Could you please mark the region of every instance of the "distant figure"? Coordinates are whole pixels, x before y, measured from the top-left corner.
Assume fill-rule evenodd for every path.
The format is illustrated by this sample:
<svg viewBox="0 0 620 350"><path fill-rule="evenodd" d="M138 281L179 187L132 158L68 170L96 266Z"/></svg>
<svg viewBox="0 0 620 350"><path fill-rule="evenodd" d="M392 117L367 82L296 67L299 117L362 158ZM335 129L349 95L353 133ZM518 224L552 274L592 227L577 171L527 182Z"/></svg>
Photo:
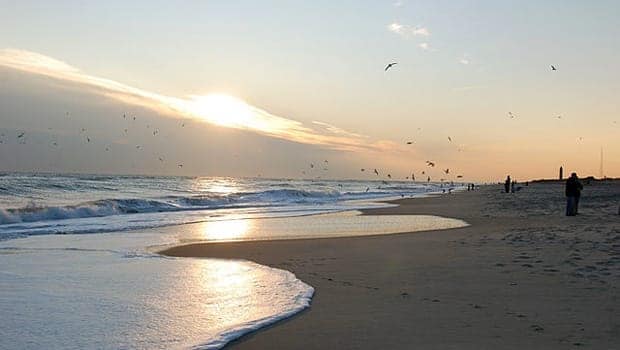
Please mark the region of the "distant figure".
<svg viewBox="0 0 620 350"><path fill-rule="evenodd" d="M566 212L566 216L574 216L578 214L578 207L581 191L583 187L576 174L573 172L566 182L565 193L567 200Z"/></svg>
<svg viewBox="0 0 620 350"><path fill-rule="evenodd" d="M515 190L516 182L514 179L511 184L511 193L515 193Z"/></svg>
<svg viewBox="0 0 620 350"><path fill-rule="evenodd" d="M563 168L562 165L559 169L559 180L563 180Z"/></svg>
<svg viewBox="0 0 620 350"><path fill-rule="evenodd" d="M466 185L468 186L467 189L467 191L470 191L471 189L470 190L471 186L470 184Z"/></svg>
<svg viewBox="0 0 620 350"><path fill-rule="evenodd" d="M505 192L505 193L509 193L510 191L511 179L509 175L508 175L506 179L504 184Z"/></svg>

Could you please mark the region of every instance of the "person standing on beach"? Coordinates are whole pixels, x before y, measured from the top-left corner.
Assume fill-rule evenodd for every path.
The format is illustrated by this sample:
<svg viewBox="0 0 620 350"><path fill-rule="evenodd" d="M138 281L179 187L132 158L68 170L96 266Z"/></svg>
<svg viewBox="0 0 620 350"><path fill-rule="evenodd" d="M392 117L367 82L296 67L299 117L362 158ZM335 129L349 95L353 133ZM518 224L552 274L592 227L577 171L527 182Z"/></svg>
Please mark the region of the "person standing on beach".
<svg viewBox="0 0 620 350"><path fill-rule="evenodd" d="M505 192L508 193L510 192L511 180L510 175L508 175L506 179L504 184Z"/></svg>
<svg viewBox="0 0 620 350"><path fill-rule="evenodd" d="M574 216L578 214L578 207L581 191L583 188L583 186L579 180L576 173L573 172L566 182L565 193L567 200L566 212L566 216Z"/></svg>

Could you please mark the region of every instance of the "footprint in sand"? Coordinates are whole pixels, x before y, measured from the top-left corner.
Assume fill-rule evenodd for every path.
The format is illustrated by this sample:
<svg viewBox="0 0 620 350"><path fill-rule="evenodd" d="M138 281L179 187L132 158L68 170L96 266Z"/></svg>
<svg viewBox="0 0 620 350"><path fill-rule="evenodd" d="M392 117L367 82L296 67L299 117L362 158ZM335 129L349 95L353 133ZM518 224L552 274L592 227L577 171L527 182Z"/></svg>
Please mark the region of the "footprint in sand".
<svg viewBox="0 0 620 350"><path fill-rule="evenodd" d="M542 326L534 324L530 326L531 329L536 332L540 332L544 331L544 328Z"/></svg>

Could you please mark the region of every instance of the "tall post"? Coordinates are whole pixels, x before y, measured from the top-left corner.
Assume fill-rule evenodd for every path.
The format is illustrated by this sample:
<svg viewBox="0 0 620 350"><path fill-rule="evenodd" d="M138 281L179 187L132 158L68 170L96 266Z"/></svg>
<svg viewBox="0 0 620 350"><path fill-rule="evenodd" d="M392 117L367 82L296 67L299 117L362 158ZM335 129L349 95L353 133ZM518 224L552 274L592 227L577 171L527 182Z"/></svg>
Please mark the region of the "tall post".
<svg viewBox="0 0 620 350"><path fill-rule="evenodd" d="M603 163L603 149L601 146L600 151L600 161L599 176L602 180L604 178Z"/></svg>

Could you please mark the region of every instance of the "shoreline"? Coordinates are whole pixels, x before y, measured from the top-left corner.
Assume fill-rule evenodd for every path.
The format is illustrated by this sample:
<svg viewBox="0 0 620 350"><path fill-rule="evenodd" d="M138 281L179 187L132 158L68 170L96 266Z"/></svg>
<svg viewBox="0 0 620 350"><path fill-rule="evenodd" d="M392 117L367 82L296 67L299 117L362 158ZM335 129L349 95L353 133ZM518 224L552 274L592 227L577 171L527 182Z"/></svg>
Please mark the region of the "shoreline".
<svg viewBox="0 0 620 350"><path fill-rule="evenodd" d="M473 192L466 191L449 195L387 201L399 206L362 210L363 215L434 215L463 220L471 225L461 228L370 236L220 243L198 243L170 248L160 252L165 255L250 260L265 265L290 271L316 291L310 308L288 319L246 335L230 343L229 347L245 349L277 348L404 348L415 346L422 348L520 348L527 346L538 348L563 348L577 346L608 349L620 341L620 326L614 316L618 308L617 289L620 263L615 259L620 252L613 244L620 234L613 229L619 218L598 214L584 206L579 226L554 211L563 204L555 204L557 190L553 184L533 184L517 195L500 194L496 186L487 186ZM574 246L583 244L579 234L589 229L599 235L589 238L612 250L592 248L589 255ZM521 208L521 204L535 204L530 207Z"/></svg>

